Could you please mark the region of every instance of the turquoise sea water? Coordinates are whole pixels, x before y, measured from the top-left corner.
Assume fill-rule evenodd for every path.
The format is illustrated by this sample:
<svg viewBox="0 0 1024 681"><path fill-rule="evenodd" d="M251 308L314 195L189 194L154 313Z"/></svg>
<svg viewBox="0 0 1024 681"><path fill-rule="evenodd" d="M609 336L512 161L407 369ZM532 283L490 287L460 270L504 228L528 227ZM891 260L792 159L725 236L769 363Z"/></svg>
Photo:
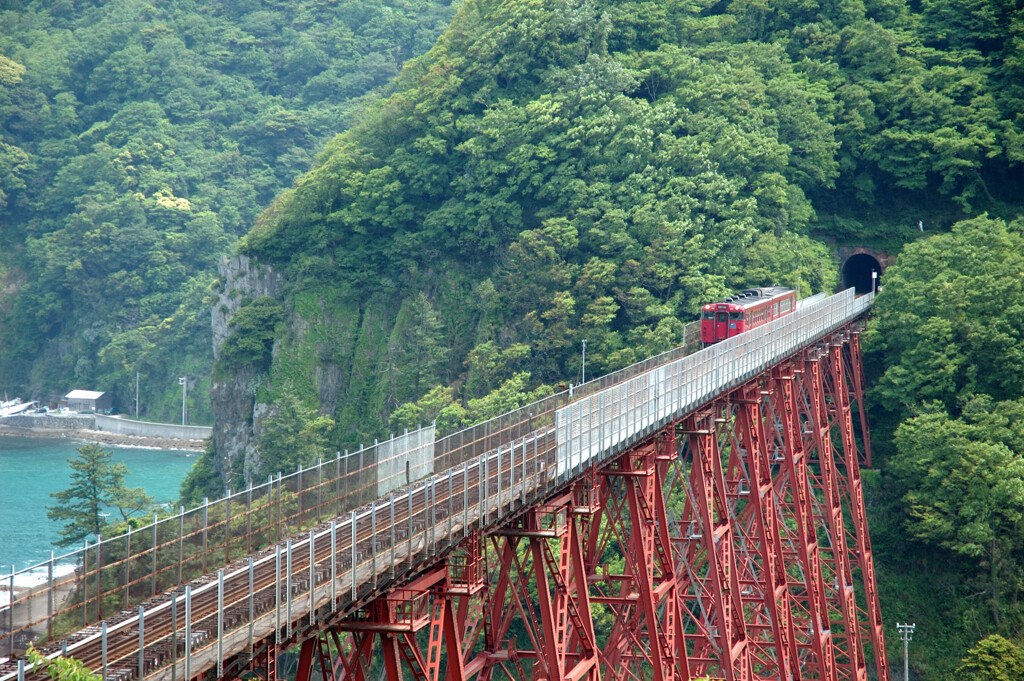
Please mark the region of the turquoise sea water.
<svg viewBox="0 0 1024 681"><path fill-rule="evenodd" d="M49 559L59 524L50 521L46 516L45 507L55 502L48 494L68 487L70 470L66 460L77 455L76 448L83 443L63 439L0 437L0 575L9 573L12 566L21 569ZM113 461L125 463L129 471L125 484L132 487L141 486L160 503L177 500L180 483L200 453L171 450L158 450L107 446L113 453ZM58 556L70 549L56 549Z"/></svg>

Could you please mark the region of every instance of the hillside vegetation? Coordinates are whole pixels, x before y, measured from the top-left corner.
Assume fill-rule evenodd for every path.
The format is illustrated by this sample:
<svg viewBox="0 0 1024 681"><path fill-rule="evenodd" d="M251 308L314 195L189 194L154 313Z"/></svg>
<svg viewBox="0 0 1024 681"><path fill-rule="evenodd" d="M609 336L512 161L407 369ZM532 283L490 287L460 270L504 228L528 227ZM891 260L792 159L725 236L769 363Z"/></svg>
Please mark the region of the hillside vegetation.
<svg viewBox="0 0 1024 681"><path fill-rule="evenodd" d="M867 476L886 618L919 621L914 663L924 679L947 678L968 654L961 678L979 674L994 654L1021 659L1022 420L1021 215L1024 198L1024 10L1008 0L843 0L821 3L743 0L465 0L456 7L425 0L183 2L160 8L140 0L32 2L0 2L0 388L47 397L74 385L114 391L120 405L130 402L136 370L144 373L147 415L170 420L177 414L178 376L200 377L191 387L193 420L215 419L213 444L183 486L184 501L199 499L435 419L442 432L500 413L581 378L584 339L590 377L675 346L701 304L748 285L783 284L807 294L836 286L835 243L866 243L905 255L887 273L867 346L880 473ZM224 253L245 255L244 267L284 278L275 295L214 280L215 262ZM231 320L213 362L210 307Z"/></svg>
<svg viewBox="0 0 1024 681"><path fill-rule="evenodd" d="M261 361L231 361L248 336L239 326L225 345L219 381L243 374L254 406L248 448L215 450L186 487L193 492L263 476L278 464L274 442L289 441L288 465L434 419L444 432L515 406L580 377L580 342L587 340L587 375L609 371L674 345L699 305L743 286L776 283L816 292L836 285L836 266L823 240L872 244L891 250L981 213L1011 218L1021 212L1023 15L1009 3L845 2L821 4L732 2L615 2L466 0L433 49L407 65L389 91L325 148L312 171L279 197L240 244L241 252L284 273L292 288L282 301L283 321L264 316ZM934 632L922 670L937 679L953 669L972 644L997 628L1018 639L1014 562L979 575L988 554L1005 563L1021 545L994 525L991 534L958 539L941 512L922 508L922 498L950 494L913 459L923 451L921 431L953 451L984 428L978 418L1013 420L1015 396L980 393L963 414L954 410L958 384L940 409L892 414L906 458L886 471L872 493L904 499L879 526L887 575L901 571L911 555L927 562L956 558L989 600L970 608L971 625L938 613L927 571L892 574L889 584L923 596L919 621ZM895 370L883 381L875 400L927 400ZM917 337L894 325L877 331L893 344L934 341L927 327ZM1011 430L986 456L1019 461ZM884 604L889 615L916 616L893 605L901 596L891 589ZM966 222L996 238L1002 222ZM896 300L900 268L894 269L886 296ZM1012 509L1015 482L998 502ZM994 370L991 380L1017 380L1011 372ZM944 243L947 261L954 271L959 260ZM912 552L903 545L908 529L916 538ZM892 357L917 356L893 345ZM929 357L938 378L943 357Z"/></svg>
<svg viewBox="0 0 1024 681"><path fill-rule="evenodd" d="M503 408L517 403L532 387L578 380L581 342L587 339L588 374L601 373L672 346L700 304L742 286L777 282L815 292L835 285L835 265L826 246L812 237L873 242L892 248L919 236L918 220L932 231L986 209L996 216L1019 211L1022 154L1019 19L1008 3L950 8L927 2L916 10L901 2L839 3L813 7L789 2L769 10L753 3L519 1L469 0L430 52L408 64L385 98L375 103L321 153L314 169L278 198L239 245L241 252L286 274L288 320L262 329L279 343L274 360L258 367L234 351L247 337L241 328L231 335L219 370L225 378L244 368L256 404L274 405L288 394L334 422L327 439L336 446L354 444L445 413L445 424L458 425L470 401L504 389ZM256 468L255 459L224 451L220 471Z"/></svg>
<svg viewBox="0 0 1024 681"><path fill-rule="evenodd" d="M65 0L0 3L0 291L0 388L12 396L52 400L74 387L113 391L116 405L127 411L134 401L136 371L141 372L143 415L168 422L180 417L181 390L176 377L188 375L191 422L210 423L209 378L213 360L208 295L218 257L231 251L262 209L307 168L324 141L343 129L361 97L392 79L405 59L428 50L454 10L434 0L175 2Z"/></svg>
<svg viewBox="0 0 1024 681"><path fill-rule="evenodd" d="M927 627L927 635L914 638L912 663L928 678L946 678L968 647L994 632L1006 636L1000 657L1024 660L1024 652L1012 643L1024 637L1024 609L1021 604L1024 570L1024 220L1007 224L984 216L957 224L952 231L906 246L896 265L889 267L865 341L871 383L873 439L881 453L881 479L875 484L876 509L871 523L887 616L890 621L916 619ZM972 679L1020 678L984 674L974 667L959 678Z"/></svg>

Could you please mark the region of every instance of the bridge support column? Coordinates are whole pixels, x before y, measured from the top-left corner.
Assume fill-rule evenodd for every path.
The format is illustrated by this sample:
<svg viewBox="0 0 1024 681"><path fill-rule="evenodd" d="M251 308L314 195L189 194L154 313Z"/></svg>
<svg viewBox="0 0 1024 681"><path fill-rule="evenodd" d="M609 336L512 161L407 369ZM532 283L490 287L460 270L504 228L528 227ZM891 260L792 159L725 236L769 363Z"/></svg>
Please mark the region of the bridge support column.
<svg viewBox="0 0 1024 681"><path fill-rule="evenodd" d="M447 563L441 563L409 584L373 601L353 616L332 625L315 637L306 640L302 645L296 681L311 681L314 669L318 664L323 681L365 681L370 672L375 643L379 642L385 676L390 681L403 681L403 665L416 681L440 681L443 661L446 681L461 681L465 676L462 633L466 627L467 602L482 590L482 581L472 585L458 579L475 574L475 560L457 560L456 569L451 572ZM427 630L427 649L423 650L417 633ZM455 602L463 599L461 607Z"/></svg>
<svg viewBox="0 0 1024 681"><path fill-rule="evenodd" d="M837 676L852 681L866 681L867 675L859 627L851 564L851 553L844 519L840 485L840 472L837 466L832 434L834 425L842 434L842 441L848 452L853 450L852 426L848 404L844 408L845 384L842 380L842 359L839 346L835 346L822 355L815 349L802 362L803 393L801 403L805 409L810 454L818 473L809 472L823 499L813 504L815 517L829 532L830 541L821 551L823 571L827 569L825 577L826 603L829 607L831 634L837 658ZM833 394L826 398L823 374L823 357L828 357L832 379L839 377L840 382L832 381Z"/></svg>
<svg viewBox="0 0 1024 681"><path fill-rule="evenodd" d="M684 428L688 438L690 472L683 518L688 530L689 542L683 559L690 571L692 594L701 610L705 630L696 650L703 657L715 656L718 670L727 681L746 681L751 675L750 653L737 566L736 542L738 538L734 498L736 490L727 488L723 467L720 441L728 416L725 403L717 401L707 408L684 419ZM697 563L707 569L702 579L692 569ZM702 663L708 670L712 669L713 662L709 659ZM700 603L704 598L710 602L710 609Z"/></svg>
<svg viewBox="0 0 1024 681"><path fill-rule="evenodd" d="M799 655L796 644L797 635L793 628L793 604L789 586L783 545L782 508L777 498L773 470L780 458L779 449L769 447L765 426L765 413L760 400L767 392L757 383L751 383L736 392L735 430L730 442L728 479L736 481L737 503L745 498L751 509L748 523L739 525L744 530L745 545L750 547L750 553L742 557L736 566L741 572L741 598L745 610L750 612L749 626L752 663L765 670L774 670L779 679L799 678Z"/></svg>
<svg viewBox="0 0 1024 681"><path fill-rule="evenodd" d="M831 346L829 381L824 382L835 413L835 421L841 435L842 451L835 459L843 464L836 466L838 483L844 494L853 543L850 547L850 562L860 569L864 589L866 609L863 613L867 618L857 618L862 623L861 632L863 642L872 644L880 660L885 660L883 626L875 577L873 558L860 473L861 461L870 466L870 438L863 405L861 381L862 369L859 346L859 334L852 333L848 344ZM851 398L858 400L864 456L857 449L853 428ZM888 665L884 664L885 671L879 670L879 678L887 680L889 676Z"/></svg>
<svg viewBox="0 0 1024 681"><path fill-rule="evenodd" d="M515 615L526 631L533 648L511 646L507 653L510 663L522 669L525 678L550 681L600 681L599 661L583 544L584 528L595 508L581 505L593 501L592 490L585 480L545 504L530 510L508 526L498 530L493 540L494 552L500 556L497 587L492 594L490 605L493 614L503 613L501 617L492 617L489 633L499 641L505 640ZM521 662L532 658L532 671L527 672ZM529 589L531 583L536 589L535 603Z"/></svg>
<svg viewBox="0 0 1024 681"><path fill-rule="evenodd" d="M269 641L265 648L258 652L253 661L252 666L256 674L261 677L264 681L278 681L278 656L279 650L277 645Z"/></svg>
<svg viewBox="0 0 1024 681"><path fill-rule="evenodd" d="M861 465L870 468L872 467L870 432L864 401L864 378L862 358L859 341L861 331L854 329L851 334L849 343L844 346L843 361L846 375L852 379L852 388L849 395L857 403L863 448L862 455L860 461Z"/></svg>
<svg viewBox="0 0 1024 681"><path fill-rule="evenodd" d="M606 499L603 516L598 515L592 521L597 540L591 542L590 564L596 567L607 546L617 539L623 559L621 574L612 574L609 565L601 565L603 576L593 575L592 582L601 594L592 600L610 607L616 617L602 655L602 674L621 681L651 678L655 681L689 681L690 673L681 616L676 571L665 498L665 479L669 464L677 459L677 443L673 429L666 429L654 438L619 457L602 471L605 495L615 491L615 500Z"/></svg>

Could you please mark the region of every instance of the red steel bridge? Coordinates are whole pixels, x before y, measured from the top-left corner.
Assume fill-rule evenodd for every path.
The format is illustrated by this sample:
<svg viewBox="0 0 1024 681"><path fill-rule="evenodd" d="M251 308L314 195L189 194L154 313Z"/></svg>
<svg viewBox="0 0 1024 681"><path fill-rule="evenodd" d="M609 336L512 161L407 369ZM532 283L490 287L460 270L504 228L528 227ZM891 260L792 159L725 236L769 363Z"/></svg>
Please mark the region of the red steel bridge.
<svg viewBox="0 0 1024 681"><path fill-rule="evenodd" d="M25 575L10 575L12 602L0 610L0 681L42 677L18 659L33 638L48 656L74 656L107 679L161 681L205 679L278 679L282 650L298 649L297 681L441 681L500 679L544 681L687 681L691 679L890 679L858 466L871 463L858 335L873 298L848 292L807 300L791 315L701 351L683 347L441 439L428 427L327 461L102 541L35 568L36 585L17 590Z"/></svg>

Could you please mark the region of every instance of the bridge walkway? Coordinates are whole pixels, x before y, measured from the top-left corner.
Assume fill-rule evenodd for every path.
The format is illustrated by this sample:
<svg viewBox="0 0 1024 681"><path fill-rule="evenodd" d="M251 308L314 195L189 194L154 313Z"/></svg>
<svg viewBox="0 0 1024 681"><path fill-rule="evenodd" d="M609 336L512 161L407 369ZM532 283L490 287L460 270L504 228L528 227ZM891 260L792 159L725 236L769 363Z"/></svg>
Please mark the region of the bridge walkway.
<svg viewBox="0 0 1024 681"><path fill-rule="evenodd" d="M245 665L262 641L295 642L300 629L335 620L402 584L477 531L487 532L566 487L581 474L861 316L872 304L872 296L855 297L851 289L800 307L796 312L738 337L689 355L682 348L438 440L431 426L346 455L190 512L190 520L202 514L202 531L185 532L186 512L177 515L177 544L160 540L171 524L155 522L148 536L144 529L125 536L107 539L83 551L70 608L54 608L53 588L47 588L45 628L54 640L75 616L90 621L90 588L94 614L102 618L106 609L137 601L139 592L150 592L142 602L75 631L45 650L51 656L66 652L109 678L177 681L215 670L218 678L232 673L223 665ZM30 677L21 662L0 665L0 681ZM10 607L7 646L18 652L16 608ZM216 565L211 546L224 548L223 567L209 572ZM190 581L182 577L201 565L204 575ZM89 573L90 557L99 568Z"/></svg>

